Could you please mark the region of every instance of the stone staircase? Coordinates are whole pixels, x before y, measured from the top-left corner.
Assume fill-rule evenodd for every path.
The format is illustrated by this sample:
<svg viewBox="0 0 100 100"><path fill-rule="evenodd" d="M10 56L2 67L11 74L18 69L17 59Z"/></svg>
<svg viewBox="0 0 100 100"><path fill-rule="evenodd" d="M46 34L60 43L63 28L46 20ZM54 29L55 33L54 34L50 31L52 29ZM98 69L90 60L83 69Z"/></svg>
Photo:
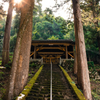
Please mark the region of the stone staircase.
<svg viewBox="0 0 100 100"><path fill-rule="evenodd" d="M63 74L61 70L57 65L53 65L52 71L53 69L52 76L52 100L78 100L78 99L68 83ZM28 95L26 99L27 100L50 100L50 65L48 64L49 65L44 65L43 69L35 83L32 89Z"/></svg>

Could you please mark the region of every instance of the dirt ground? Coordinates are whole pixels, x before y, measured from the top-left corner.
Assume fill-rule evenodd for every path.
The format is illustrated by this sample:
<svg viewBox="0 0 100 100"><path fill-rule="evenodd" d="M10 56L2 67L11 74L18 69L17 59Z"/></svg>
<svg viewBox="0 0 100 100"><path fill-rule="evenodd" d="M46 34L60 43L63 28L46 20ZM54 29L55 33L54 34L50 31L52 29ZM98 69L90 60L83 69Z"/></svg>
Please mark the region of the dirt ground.
<svg viewBox="0 0 100 100"><path fill-rule="evenodd" d="M2 97L3 94L5 93L5 90L6 90L7 86L9 85L7 84L8 83L8 79L9 79L9 73L10 73L10 70L7 69L0 69L0 98ZM1 100L1 99L0 99Z"/></svg>
<svg viewBox="0 0 100 100"><path fill-rule="evenodd" d="M5 92L8 86L8 84L7 84L9 80L10 70L11 69L0 69L0 100L3 100L1 98ZM35 68L30 67L29 72L28 82L32 77L33 77L36 72L37 72L38 68L35 67Z"/></svg>

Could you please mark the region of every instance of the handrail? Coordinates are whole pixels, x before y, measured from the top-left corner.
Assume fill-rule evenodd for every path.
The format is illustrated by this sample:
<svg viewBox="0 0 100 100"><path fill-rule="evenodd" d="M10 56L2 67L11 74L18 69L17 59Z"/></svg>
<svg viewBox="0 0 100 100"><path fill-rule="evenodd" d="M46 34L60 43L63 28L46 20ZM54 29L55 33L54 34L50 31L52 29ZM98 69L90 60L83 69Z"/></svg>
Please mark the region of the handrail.
<svg viewBox="0 0 100 100"><path fill-rule="evenodd" d="M50 84L50 100L52 100L52 61L51 63L51 77L50 81L51 79Z"/></svg>

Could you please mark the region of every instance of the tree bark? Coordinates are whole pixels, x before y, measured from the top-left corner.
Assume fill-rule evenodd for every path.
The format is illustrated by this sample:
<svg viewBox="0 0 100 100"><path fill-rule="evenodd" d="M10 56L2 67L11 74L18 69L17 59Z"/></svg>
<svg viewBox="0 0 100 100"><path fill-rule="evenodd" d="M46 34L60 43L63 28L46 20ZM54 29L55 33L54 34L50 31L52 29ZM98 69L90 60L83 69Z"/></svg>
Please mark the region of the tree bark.
<svg viewBox="0 0 100 100"><path fill-rule="evenodd" d="M26 0L26 1L21 4L23 4L21 10L21 16L20 25L20 29L18 33L16 45L14 53L14 55L13 59L11 72L9 85L7 93L7 100L10 100L14 98L12 97L19 95L19 94L23 89L27 82L29 67L30 52L31 44L32 28L32 20L33 14L34 0Z"/></svg>
<svg viewBox="0 0 100 100"><path fill-rule="evenodd" d="M9 49L10 43L9 45L10 39L10 34L11 26L12 18L13 4L13 0L10 0L9 2L9 6L8 11L6 23L4 37L3 46L2 59L2 64L3 66L8 63L9 59Z"/></svg>
<svg viewBox="0 0 100 100"><path fill-rule="evenodd" d="M74 74L77 75L77 69L78 71L77 67L78 69L77 58L77 46L75 42L75 47L76 51L75 52L74 65Z"/></svg>
<svg viewBox="0 0 100 100"><path fill-rule="evenodd" d="M77 76L79 85L81 85L82 90L83 88L83 93L86 99L88 100L92 100L91 91L90 83L89 76L88 68L86 55L85 44L84 39L83 28L81 20L80 8L79 4L79 0L72 0L73 4L74 17L75 29L75 37L77 44L77 51L78 55L77 56L78 66L78 70L77 74L78 72Z"/></svg>

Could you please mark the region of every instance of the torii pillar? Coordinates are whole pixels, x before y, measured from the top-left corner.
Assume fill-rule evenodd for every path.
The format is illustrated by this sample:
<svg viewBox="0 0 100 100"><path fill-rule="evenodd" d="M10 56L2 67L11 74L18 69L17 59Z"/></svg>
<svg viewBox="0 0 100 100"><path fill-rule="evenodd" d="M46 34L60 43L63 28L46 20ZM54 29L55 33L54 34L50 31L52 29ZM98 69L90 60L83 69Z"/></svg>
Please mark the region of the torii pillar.
<svg viewBox="0 0 100 100"><path fill-rule="evenodd" d="M68 52L67 45L65 51L66 49L66 59L68 59Z"/></svg>
<svg viewBox="0 0 100 100"><path fill-rule="evenodd" d="M34 59L36 59L36 46L34 46Z"/></svg>

